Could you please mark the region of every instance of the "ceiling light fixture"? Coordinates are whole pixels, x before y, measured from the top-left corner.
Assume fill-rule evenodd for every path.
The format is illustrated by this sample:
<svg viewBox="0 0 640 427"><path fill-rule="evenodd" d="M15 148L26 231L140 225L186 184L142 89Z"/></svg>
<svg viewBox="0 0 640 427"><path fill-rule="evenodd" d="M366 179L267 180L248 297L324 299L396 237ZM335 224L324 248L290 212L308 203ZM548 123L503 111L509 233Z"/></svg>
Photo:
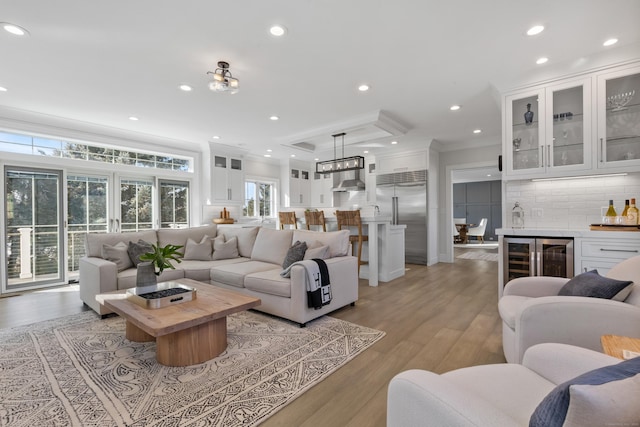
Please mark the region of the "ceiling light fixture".
<svg viewBox="0 0 640 427"><path fill-rule="evenodd" d="M208 71L207 74L211 74L213 79L209 84L209 89L215 92L228 92L235 95L239 90L239 80L233 77L229 69L229 63L222 61L218 61L218 67L214 72Z"/></svg>
<svg viewBox="0 0 640 427"><path fill-rule="evenodd" d="M270 120L275 121L279 120L279 116L273 115L271 117L270 115Z"/></svg>
<svg viewBox="0 0 640 427"><path fill-rule="evenodd" d="M391 141L391 144L394 145L398 144L398 142L394 140L395 141Z"/></svg>
<svg viewBox="0 0 640 427"><path fill-rule="evenodd" d="M7 92L7 88L3 87L0 87L0 92Z"/></svg>
<svg viewBox="0 0 640 427"><path fill-rule="evenodd" d="M370 86L366 84L363 84L358 87L358 89L359 91L364 92L368 91L370 88Z"/></svg>
<svg viewBox="0 0 640 427"><path fill-rule="evenodd" d="M334 160L321 161L316 163L316 172L322 174L327 174L352 170L364 169L364 157L360 156L344 157L344 137L346 134L345 132L332 135L334 142ZM341 137L342 143L342 157L337 159L336 150L336 142L338 137Z"/></svg>
<svg viewBox="0 0 640 427"><path fill-rule="evenodd" d="M211 138L215 140L221 139L220 138L220 136L216 135L215 135Z"/></svg>
<svg viewBox="0 0 640 427"><path fill-rule="evenodd" d="M614 38L613 38L606 40L603 44L603 46L607 47L616 44L618 41L618 39Z"/></svg>
<svg viewBox="0 0 640 427"><path fill-rule="evenodd" d="M4 22L6 23L1 23L2 26L4 30L14 35L21 36L29 35L29 32L25 29L24 28L14 24L8 23Z"/></svg>
<svg viewBox="0 0 640 427"><path fill-rule="evenodd" d="M536 35L540 33L544 30L544 26L541 25L537 25L532 27L527 31L527 35L531 36Z"/></svg>
<svg viewBox="0 0 640 427"><path fill-rule="evenodd" d="M478 134L482 132L482 130L480 129L477 129L473 130L474 135L475 134Z"/></svg>
<svg viewBox="0 0 640 427"><path fill-rule="evenodd" d="M267 158L270 158L271 156L271 154L264 154L263 156Z"/></svg>
<svg viewBox="0 0 640 427"><path fill-rule="evenodd" d="M192 87L186 84L181 84L179 87L180 90L187 92L192 91Z"/></svg>
<svg viewBox="0 0 640 427"><path fill-rule="evenodd" d="M270 34L277 37L283 36L286 32L286 27L279 25L273 25L269 30Z"/></svg>
<svg viewBox="0 0 640 427"><path fill-rule="evenodd" d="M548 58L546 57L542 57L537 60L536 59L536 64L540 65L545 63L548 62Z"/></svg>
<svg viewBox="0 0 640 427"><path fill-rule="evenodd" d="M456 111L460 109L462 107L459 105L452 105L450 108L451 111Z"/></svg>
<svg viewBox="0 0 640 427"><path fill-rule="evenodd" d="M138 121L139 119L139 118L134 116L130 116L129 119L129 120L134 121Z"/></svg>

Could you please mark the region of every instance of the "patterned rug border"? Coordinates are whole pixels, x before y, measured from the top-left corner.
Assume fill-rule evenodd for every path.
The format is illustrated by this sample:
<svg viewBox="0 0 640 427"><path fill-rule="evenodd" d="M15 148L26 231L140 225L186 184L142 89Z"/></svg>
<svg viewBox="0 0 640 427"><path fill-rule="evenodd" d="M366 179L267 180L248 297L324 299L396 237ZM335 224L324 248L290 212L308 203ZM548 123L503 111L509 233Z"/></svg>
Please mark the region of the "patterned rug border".
<svg viewBox="0 0 640 427"><path fill-rule="evenodd" d="M86 312L40 322L0 330L0 339L3 343L0 353L0 425L21 427L56 425L109 426L152 425L165 426L188 425L209 426L257 426L386 336L384 332L327 316L309 322L305 329L292 322L254 311L236 313L228 318L229 341L227 350L217 358L201 364L183 368L164 367L155 361L155 343L131 343L124 338L124 320L116 316L101 320L94 312Z"/></svg>

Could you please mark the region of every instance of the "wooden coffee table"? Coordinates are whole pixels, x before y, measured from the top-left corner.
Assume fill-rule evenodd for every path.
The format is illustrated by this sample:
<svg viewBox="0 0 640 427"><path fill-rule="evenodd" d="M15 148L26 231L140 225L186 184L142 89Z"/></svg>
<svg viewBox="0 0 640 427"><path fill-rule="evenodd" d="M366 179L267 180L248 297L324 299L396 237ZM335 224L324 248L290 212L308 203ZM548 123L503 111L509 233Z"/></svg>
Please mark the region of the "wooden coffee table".
<svg viewBox="0 0 640 427"><path fill-rule="evenodd" d="M259 299L189 279L181 279L173 281L197 289L196 299L162 308L148 309L126 299L126 289L97 295L96 300L122 317L126 320L126 339L137 342L157 341L156 358L160 364L171 366L187 366L204 362L221 354L227 348L227 315L246 310L261 304Z"/></svg>

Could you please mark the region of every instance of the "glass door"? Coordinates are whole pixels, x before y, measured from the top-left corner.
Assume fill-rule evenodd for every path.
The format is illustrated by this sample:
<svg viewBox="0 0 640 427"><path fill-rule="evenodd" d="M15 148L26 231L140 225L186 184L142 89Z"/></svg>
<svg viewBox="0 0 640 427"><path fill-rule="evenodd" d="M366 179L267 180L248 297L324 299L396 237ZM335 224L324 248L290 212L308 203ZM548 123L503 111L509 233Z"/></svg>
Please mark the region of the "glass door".
<svg viewBox="0 0 640 427"><path fill-rule="evenodd" d="M182 181L159 180L160 218L160 228L187 228L189 224L189 183Z"/></svg>
<svg viewBox="0 0 640 427"><path fill-rule="evenodd" d="M154 182L153 178L120 178L119 195L120 207L119 216L116 220L116 231L137 231L154 228L154 202L153 198Z"/></svg>
<svg viewBox="0 0 640 427"><path fill-rule="evenodd" d="M599 115L598 120L599 138L598 167L614 167L640 165L640 69L636 68L631 70L625 70L601 76L598 81L598 109Z"/></svg>
<svg viewBox="0 0 640 427"><path fill-rule="evenodd" d="M553 124L546 127L546 145L544 151L544 162L546 168L579 169L586 169L591 167L590 149L591 145L591 79L583 79L547 88L547 123Z"/></svg>
<svg viewBox="0 0 640 427"><path fill-rule="evenodd" d="M5 194L4 206L5 222L5 282L7 291L47 286L62 283L64 278L64 233L62 192L62 171L6 166L4 170Z"/></svg>
<svg viewBox="0 0 640 427"><path fill-rule="evenodd" d="M506 153L509 172L514 175L544 172L543 154L542 152L544 136L544 90L539 90L531 92L515 95L506 98L506 117L507 123L506 130L507 146Z"/></svg>
<svg viewBox="0 0 640 427"><path fill-rule="evenodd" d="M503 253L504 259L504 270L503 275L505 284L511 280L520 277L535 276L535 248L536 238L521 238L505 237L503 241L504 243Z"/></svg>
<svg viewBox="0 0 640 427"><path fill-rule="evenodd" d="M537 275L544 276L571 278L574 276L574 269L573 262L574 258L573 249L573 239L536 239L536 253Z"/></svg>

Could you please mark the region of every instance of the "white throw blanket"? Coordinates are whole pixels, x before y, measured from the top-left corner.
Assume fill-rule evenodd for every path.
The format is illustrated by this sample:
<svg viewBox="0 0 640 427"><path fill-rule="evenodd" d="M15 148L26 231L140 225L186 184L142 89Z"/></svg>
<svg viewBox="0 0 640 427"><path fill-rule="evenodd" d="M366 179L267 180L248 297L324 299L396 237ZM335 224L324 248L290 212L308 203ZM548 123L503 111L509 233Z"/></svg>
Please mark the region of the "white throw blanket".
<svg viewBox="0 0 640 427"><path fill-rule="evenodd" d="M325 262L320 259L313 259L295 262L279 274L283 277L290 277L291 268L295 265L301 265L305 270L305 281L307 293L308 307L318 309L330 303L332 298L330 280L328 269Z"/></svg>

